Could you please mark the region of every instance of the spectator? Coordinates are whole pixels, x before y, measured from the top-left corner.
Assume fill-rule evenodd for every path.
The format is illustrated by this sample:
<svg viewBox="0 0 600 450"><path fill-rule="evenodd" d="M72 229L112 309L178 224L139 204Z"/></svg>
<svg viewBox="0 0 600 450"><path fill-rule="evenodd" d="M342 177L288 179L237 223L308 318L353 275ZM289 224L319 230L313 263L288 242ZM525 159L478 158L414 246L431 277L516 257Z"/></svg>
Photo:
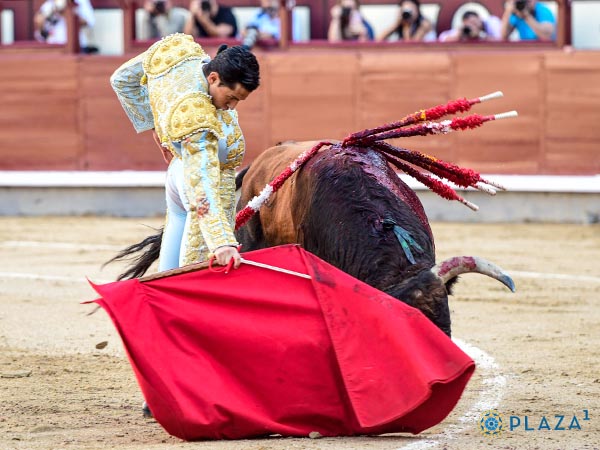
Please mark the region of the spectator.
<svg viewBox="0 0 600 450"><path fill-rule="evenodd" d="M217 37L221 38L236 37L238 32L236 19L230 7L218 5L217 0L192 0L189 8L191 13L185 26L184 33L193 35L195 37Z"/></svg>
<svg viewBox="0 0 600 450"><path fill-rule="evenodd" d="M281 26L279 14L279 0L261 0L261 7L257 14L250 20L242 34L243 44L248 48L252 48L258 39L273 39L280 40Z"/></svg>
<svg viewBox="0 0 600 450"><path fill-rule="evenodd" d="M338 0L338 4L332 7L331 12L331 20L328 32L328 40L331 42L337 42L346 40L353 41L357 40L359 41L374 40L374 35L371 27L361 14L359 10L360 6L358 0Z"/></svg>
<svg viewBox="0 0 600 450"><path fill-rule="evenodd" d="M495 16L488 16L484 21L475 11L466 11L462 17L459 28L445 31L439 35L439 42L451 42L488 41L493 41L500 40L501 36L501 20Z"/></svg>
<svg viewBox="0 0 600 450"><path fill-rule="evenodd" d="M279 41L281 36L281 28L279 2L278 0L261 0L261 8L254 17L250 20L242 33L243 43L249 49L253 47L258 40L267 40L274 39ZM292 41L298 41L302 40L302 32L301 17L297 14L295 9L292 9L291 15L292 27Z"/></svg>
<svg viewBox="0 0 600 450"><path fill-rule="evenodd" d="M34 17L34 32L36 40L50 44L66 44L67 40L67 25L65 17L65 13L67 6L67 0L45 0ZM96 53L99 49L91 44L91 37L95 21L93 8L89 0L73 0L75 5L74 13L79 17L79 42L81 50L85 53Z"/></svg>
<svg viewBox="0 0 600 450"><path fill-rule="evenodd" d="M539 3L535 0L507 0L505 4L505 8L502 19L501 35L502 39L506 40L515 28L521 40L533 40L550 41L555 39L555 31L556 21L551 11L544 5Z"/></svg>
<svg viewBox="0 0 600 450"><path fill-rule="evenodd" d="M144 18L141 29L140 38L145 40L161 38L174 33L183 32L186 23L191 13L184 8L173 6L171 0L147 0L144 4Z"/></svg>
<svg viewBox="0 0 600 450"><path fill-rule="evenodd" d="M430 36L433 31L433 26L431 22L421 14L419 0L402 0L399 4L400 8L398 17L393 26L389 28L379 36L378 40L381 41L388 39L393 35L398 35L398 40L409 41L416 41L431 40Z"/></svg>

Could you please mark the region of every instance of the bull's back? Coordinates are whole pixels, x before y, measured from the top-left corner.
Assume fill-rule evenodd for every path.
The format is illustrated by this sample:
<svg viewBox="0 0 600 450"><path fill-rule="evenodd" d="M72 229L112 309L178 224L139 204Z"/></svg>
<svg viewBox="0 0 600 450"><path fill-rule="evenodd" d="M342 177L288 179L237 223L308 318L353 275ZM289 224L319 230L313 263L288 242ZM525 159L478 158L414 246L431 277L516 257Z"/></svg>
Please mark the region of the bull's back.
<svg viewBox="0 0 600 450"><path fill-rule="evenodd" d="M297 242L296 229L292 219L291 206L294 195L298 194L294 189L297 174L293 174L271 197L262 207L256 217L249 222L246 229L238 233L240 239L247 249L258 248ZM254 197L259 194L265 186L284 171L300 154L316 145L320 141L305 141L301 142L286 142L270 148L261 153L252 163L243 180L242 189L238 206L243 207ZM243 240L252 241L252 246L247 242Z"/></svg>

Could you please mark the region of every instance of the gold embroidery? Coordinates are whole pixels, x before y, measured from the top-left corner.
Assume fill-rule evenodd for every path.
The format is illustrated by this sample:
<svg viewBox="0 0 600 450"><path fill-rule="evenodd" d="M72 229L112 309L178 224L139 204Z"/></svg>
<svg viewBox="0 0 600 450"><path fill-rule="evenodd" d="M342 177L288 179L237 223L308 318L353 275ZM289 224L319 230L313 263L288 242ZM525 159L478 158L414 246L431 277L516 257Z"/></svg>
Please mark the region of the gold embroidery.
<svg viewBox="0 0 600 450"><path fill-rule="evenodd" d="M231 125L233 122L233 118L229 111L224 111L221 113L221 117L223 121L227 126L231 126Z"/></svg>
<svg viewBox="0 0 600 450"><path fill-rule="evenodd" d="M207 130L217 134L221 128L220 123L217 119L216 114L216 110L210 98L207 94L197 92L186 95L182 98L172 108L167 127L167 133L172 140L176 141L180 141L196 133L201 130Z"/></svg>
<svg viewBox="0 0 600 450"><path fill-rule="evenodd" d="M227 161L221 165L221 170L230 169L234 169L240 166L244 156L245 150L245 143L243 139L238 142L237 147L231 149L228 155Z"/></svg>
<svg viewBox="0 0 600 450"><path fill-rule="evenodd" d="M199 44L194 41L192 36L180 33L176 33L166 37L151 46L146 53L146 57L143 63L144 70L148 77L153 77L160 76L171 69L184 60L192 58L206 58L207 55Z"/></svg>
<svg viewBox="0 0 600 450"><path fill-rule="evenodd" d="M201 238L210 252L223 245L237 245L233 231L233 223L221 202L223 189L235 197L235 179L227 180L223 179L217 154L217 140L213 134L203 135L199 134L193 136L183 144L182 154L184 162L184 172L186 197L190 200L190 209L193 213L192 220L198 222L198 231L202 237L188 236L188 247L196 247L201 244L196 240ZM193 181L197 176L197 184L193 186ZM191 260L196 263L199 260Z"/></svg>
<svg viewBox="0 0 600 450"><path fill-rule="evenodd" d="M232 133L227 136L227 140L226 144L228 148L233 146L233 145L237 139L236 138L233 133Z"/></svg>
<svg viewBox="0 0 600 450"><path fill-rule="evenodd" d="M245 150L245 142L240 128L236 120L233 125L233 128L227 138L227 144L229 151L226 162L220 166L223 169L234 169L241 164Z"/></svg>
<svg viewBox="0 0 600 450"><path fill-rule="evenodd" d="M197 217L192 216L191 218L189 231L187 235L188 237L185 244L185 253L183 259L183 265L187 265L195 263L203 260L200 254L200 248L203 246L204 242L202 238L199 222Z"/></svg>
<svg viewBox="0 0 600 450"><path fill-rule="evenodd" d="M221 204L227 221L231 224L232 228L235 226L235 178L236 174L234 169L224 169L221 173L221 181L220 192Z"/></svg>

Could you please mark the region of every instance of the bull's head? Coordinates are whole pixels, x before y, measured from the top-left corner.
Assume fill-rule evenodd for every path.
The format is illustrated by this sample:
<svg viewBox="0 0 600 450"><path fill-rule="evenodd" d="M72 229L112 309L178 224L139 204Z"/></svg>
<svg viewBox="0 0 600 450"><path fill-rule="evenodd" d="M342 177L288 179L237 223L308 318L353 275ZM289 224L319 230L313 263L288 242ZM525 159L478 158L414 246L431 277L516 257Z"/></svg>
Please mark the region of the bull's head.
<svg viewBox="0 0 600 450"><path fill-rule="evenodd" d="M447 335L451 336L451 324L448 297L451 293L452 286L457 280L457 276L464 273L475 272L489 276L499 281L514 292L515 286L512 278L496 265L482 258L469 256L452 257L429 269L425 268L421 265L410 266L404 276L403 282L384 290L389 294L404 301L422 312Z"/></svg>

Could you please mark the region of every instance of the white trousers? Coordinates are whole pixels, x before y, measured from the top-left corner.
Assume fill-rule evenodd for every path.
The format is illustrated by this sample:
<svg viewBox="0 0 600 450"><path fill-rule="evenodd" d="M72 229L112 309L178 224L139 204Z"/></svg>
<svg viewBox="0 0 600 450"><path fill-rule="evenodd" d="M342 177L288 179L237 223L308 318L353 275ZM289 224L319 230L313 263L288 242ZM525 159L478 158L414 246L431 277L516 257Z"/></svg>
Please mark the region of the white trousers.
<svg viewBox="0 0 600 450"><path fill-rule="evenodd" d="M167 211L167 216L162 239L159 263L159 271L168 270L183 266L183 259L186 252L187 236L190 230L191 214L189 204L184 189L184 182L183 163L180 158L174 158L171 162L167 171L167 176L165 188Z"/></svg>

